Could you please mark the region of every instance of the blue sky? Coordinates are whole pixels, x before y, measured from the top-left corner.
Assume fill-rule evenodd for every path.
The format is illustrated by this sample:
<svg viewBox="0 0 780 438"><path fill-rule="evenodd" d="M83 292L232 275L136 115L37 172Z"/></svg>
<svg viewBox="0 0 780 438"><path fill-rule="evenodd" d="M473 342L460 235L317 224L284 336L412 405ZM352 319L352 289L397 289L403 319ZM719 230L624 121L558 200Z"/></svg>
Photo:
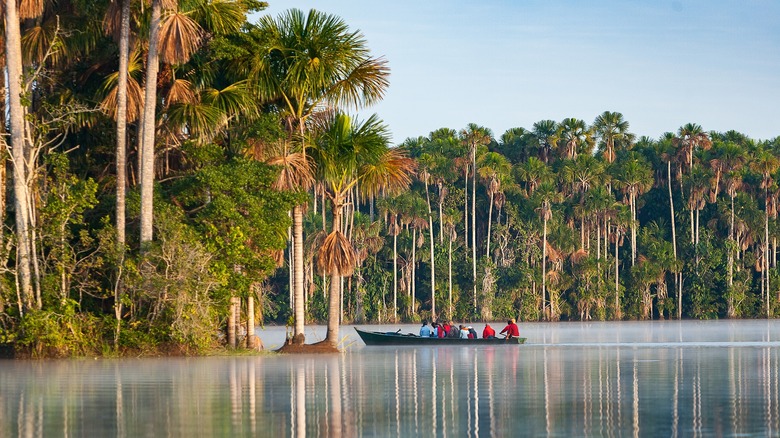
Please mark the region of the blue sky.
<svg viewBox="0 0 780 438"><path fill-rule="evenodd" d="M307 11L312 8L341 16L351 28L362 31L374 56L385 56L391 68L390 86L383 102L360 112L362 118L375 111L389 126L397 143L409 137L425 136L441 126L458 130L473 122L491 129L496 138L512 126L530 128L536 120L577 117L590 123L605 110L622 112L634 133L655 138L688 122L699 123L705 130L724 131L734 129L759 140L780 136L780 0L727 1L721 0L639 1L469 0L364 1L350 0L269 0L270 6L264 13L275 16L290 7Z"/></svg>

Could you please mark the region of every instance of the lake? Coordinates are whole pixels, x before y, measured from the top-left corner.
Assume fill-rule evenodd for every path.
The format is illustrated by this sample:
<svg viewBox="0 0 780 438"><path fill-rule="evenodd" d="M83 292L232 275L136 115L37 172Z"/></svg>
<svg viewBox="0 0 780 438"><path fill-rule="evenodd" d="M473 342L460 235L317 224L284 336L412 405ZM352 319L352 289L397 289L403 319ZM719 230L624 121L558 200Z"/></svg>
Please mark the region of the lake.
<svg viewBox="0 0 780 438"><path fill-rule="evenodd" d="M365 347L351 326L342 327L345 353L333 355L275 355L236 357L44 360L40 361L0 360L0 437L81 436L428 436L455 437L474 436L775 436L780 434L780 390L779 383L780 321L721 321L570 323L520 323L521 335L528 338L527 345L455 347ZM267 348L278 347L285 337L284 326L257 330ZM362 326L377 330L417 331L418 325L384 326ZM306 334L310 343L325 336L325 327L309 327ZM480 334L484 324L473 324Z"/></svg>

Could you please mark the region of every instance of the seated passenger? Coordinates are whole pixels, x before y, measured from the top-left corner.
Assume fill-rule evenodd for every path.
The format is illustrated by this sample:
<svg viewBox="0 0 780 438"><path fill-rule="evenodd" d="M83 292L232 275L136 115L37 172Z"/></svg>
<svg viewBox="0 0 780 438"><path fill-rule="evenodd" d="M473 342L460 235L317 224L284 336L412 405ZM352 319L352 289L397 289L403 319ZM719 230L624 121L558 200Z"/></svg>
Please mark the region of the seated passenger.
<svg viewBox="0 0 780 438"><path fill-rule="evenodd" d="M451 321L450 322L450 329L448 333L448 337L453 338L460 338L460 331L458 327Z"/></svg>
<svg viewBox="0 0 780 438"><path fill-rule="evenodd" d="M420 330L420 336L423 337L430 337L431 333L431 330L429 326L428 328L427 321L423 321L422 326Z"/></svg>
<svg viewBox="0 0 780 438"><path fill-rule="evenodd" d="M515 318L511 318L508 322L505 328L501 330L500 334L506 333L506 339L510 339L515 337L519 337L519 329L515 322Z"/></svg>
<svg viewBox="0 0 780 438"><path fill-rule="evenodd" d="M469 339L476 339L478 338L477 333L473 327L472 326L468 326L467 328L469 333Z"/></svg>
<svg viewBox="0 0 780 438"><path fill-rule="evenodd" d="M448 336L450 329L450 325L445 321L444 323L440 325L438 335L439 338L443 338Z"/></svg>
<svg viewBox="0 0 780 438"><path fill-rule="evenodd" d="M482 334L482 338L485 339L491 339L496 337L494 329L488 324L486 324Z"/></svg>
<svg viewBox="0 0 780 438"><path fill-rule="evenodd" d="M460 338L463 339L469 339L469 332L466 326L462 325L459 326L460 332Z"/></svg>

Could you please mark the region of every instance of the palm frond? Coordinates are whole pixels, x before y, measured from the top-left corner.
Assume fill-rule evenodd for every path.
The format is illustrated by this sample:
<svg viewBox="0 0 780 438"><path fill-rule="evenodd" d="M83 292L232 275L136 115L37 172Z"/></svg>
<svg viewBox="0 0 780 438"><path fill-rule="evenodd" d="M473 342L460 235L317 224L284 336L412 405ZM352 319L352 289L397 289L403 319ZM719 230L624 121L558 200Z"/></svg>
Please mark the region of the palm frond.
<svg viewBox="0 0 780 438"><path fill-rule="evenodd" d="M44 10L44 0L22 0L17 4L19 4L18 11L19 18L23 20L26 19L30 19L38 17L42 15Z"/></svg>
<svg viewBox="0 0 780 438"><path fill-rule="evenodd" d="M170 107L172 105L181 103L184 104L196 104L198 101L197 96L193 88L194 88L191 82L185 79L177 78L172 81L170 88L165 99L166 107Z"/></svg>
<svg viewBox="0 0 780 438"><path fill-rule="evenodd" d="M357 263L357 255L352 245L346 237L339 231L333 231L325 239L318 253L317 265L320 272L332 275L344 276L348 276L352 274Z"/></svg>
<svg viewBox="0 0 780 438"><path fill-rule="evenodd" d="M176 64L186 62L198 49L203 40L204 32L200 25L187 15L177 11L167 14L163 19L160 28L159 36L160 54L160 59L167 64Z"/></svg>

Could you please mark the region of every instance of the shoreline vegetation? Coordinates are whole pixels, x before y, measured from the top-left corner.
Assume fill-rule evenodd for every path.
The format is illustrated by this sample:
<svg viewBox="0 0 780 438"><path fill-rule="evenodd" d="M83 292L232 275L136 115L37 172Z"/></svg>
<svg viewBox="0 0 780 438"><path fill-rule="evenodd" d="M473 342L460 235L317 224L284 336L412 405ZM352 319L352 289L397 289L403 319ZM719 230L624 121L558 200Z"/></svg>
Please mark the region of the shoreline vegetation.
<svg viewBox="0 0 780 438"><path fill-rule="evenodd" d="M240 330L253 334L255 323L288 324L291 341L281 352L337 351L341 323L409 323L435 319L524 321L776 318L780 312L780 271L777 266L780 138L757 140L735 131L709 131L692 122L653 138L635 136L621 113L606 111L589 123L581 119L543 120L496 135L485 127L442 128L391 146L388 126L375 114L362 121L349 114L379 102L390 85L388 60L372 54L366 38L334 14L294 9L250 23L246 17L268 6L256 0L169 2L96 1L83 8L24 0L6 5L2 107L6 110L0 134L7 153L0 156L0 355L47 357L208 354L215 351L237 351ZM325 341L306 345L305 325L327 323Z"/></svg>

